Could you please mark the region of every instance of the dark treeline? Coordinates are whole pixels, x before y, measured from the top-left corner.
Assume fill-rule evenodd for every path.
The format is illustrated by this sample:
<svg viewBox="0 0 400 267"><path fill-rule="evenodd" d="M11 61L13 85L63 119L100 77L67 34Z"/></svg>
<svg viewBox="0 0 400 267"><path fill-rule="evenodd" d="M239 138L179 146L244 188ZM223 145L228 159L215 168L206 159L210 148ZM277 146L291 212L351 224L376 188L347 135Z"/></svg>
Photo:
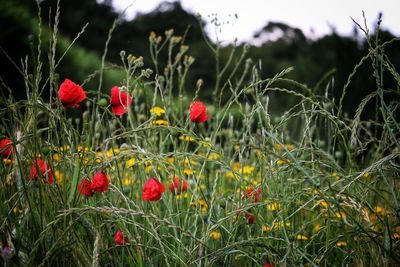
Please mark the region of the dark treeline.
<svg viewBox="0 0 400 267"><path fill-rule="evenodd" d="M306 37L301 30L282 23L270 22L253 36L259 45L250 47L247 55L253 62L261 67L261 77L271 77L285 68L293 66L294 70L287 77L305 84L312 90L326 73L332 73L318 89L320 94L325 94L327 84L330 83L328 91L329 96L339 100L344 85L355 66L368 51L368 45L361 31L355 27L353 36L347 37L338 35L335 31L316 40L312 40ZM110 42L107 62L120 64L120 51L123 50L136 56L143 56L146 67L154 69L149 52L149 33L154 32L158 35L163 35L166 30L174 29L174 34L185 37L184 43L189 46L189 54L196 59L191 69L186 85L187 91L194 90L197 79L204 79L204 88L201 92L203 98L211 98L215 83L215 62L213 54L203 39L199 22L195 15L186 11L177 3L163 3L155 10L147 14L139 14L133 21L120 20ZM89 74L96 70L96 64L103 53L109 29L118 15L113 9L110 0L99 3L94 0L70 0L61 2L61 14L59 20L59 33L68 40L72 41L88 21L89 25L77 41L77 45L81 50L69 53L61 66L57 71L61 79L69 77L81 83ZM19 0L3 0L0 5L0 45L16 63L20 64L20 58L30 53L37 44L33 38L33 33L37 33L38 9L35 1ZM357 73L352 79L344 105L344 110L351 116L362 99L376 88L375 80L370 62L360 67ZM13 93L18 99L24 95L22 78L2 52L0 58L2 82L13 89ZM57 1L43 1L41 8L42 23L46 26L54 23L54 17ZM391 60L397 70L400 65L400 46L396 42L385 47L386 54ZM271 106L279 111L287 109L292 102L289 96L271 95ZM233 44L221 48L221 66L227 61ZM389 31L381 31L379 35L379 44L394 38ZM398 86L394 80L388 80L386 86L395 90ZM115 74L105 86L116 83L119 77ZM243 44L237 44L236 61L240 55ZM369 110L376 109L373 102ZM235 59L229 68L234 69ZM270 36L279 36L271 41ZM375 40L375 36L371 36L371 40Z"/></svg>

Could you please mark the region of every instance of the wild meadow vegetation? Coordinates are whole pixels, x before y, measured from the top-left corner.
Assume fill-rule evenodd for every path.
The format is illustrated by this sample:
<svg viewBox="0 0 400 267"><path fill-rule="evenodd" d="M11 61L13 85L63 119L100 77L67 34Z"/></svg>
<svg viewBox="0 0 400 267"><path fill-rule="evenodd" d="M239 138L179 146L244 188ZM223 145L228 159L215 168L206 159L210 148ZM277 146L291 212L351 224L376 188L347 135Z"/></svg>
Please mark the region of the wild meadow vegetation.
<svg viewBox="0 0 400 267"><path fill-rule="evenodd" d="M74 81L67 77L59 77L57 70L71 47L57 51L59 14L57 10L48 34L38 31L37 42L31 55L14 64L22 78L26 88L15 88L2 82L0 86L9 94L0 99L0 129L0 210L1 262L6 266L340 266L395 266L400 264L400 159L400 115L400 74L385 52L386 47L399 45L399 38L381 43L378 26L372 38L366 26L360 25L370 49L350 73L338 100L329 96L335 81L329 72L315 86L310 87L287 77L293 68L284 68L273 77L262 77L261 64L246 58L247 45L240 56L221 63L220 46L202 39L214 55L216 61L210 63L217 73L211 102L200 98L205 83L201 78L194 84L184 83L194 62L203 60L192 56L183 36L174 35L174 30L168 30L162 35L150 31L148 39L152 65L146 66L141 56L121 50L119 65L106 64L107 48L116 25L112 25L98 70L83 81ZM368 66L376 82L374 90L358 103L354 117L347 116L343 109L350 84L362 66ZM270 107L276 93L295 100L294 104L279 116L272 116ZM121 81L111 88L103 88L104 76L113 71L123 73ZM14 100L11 90L26 90L26 99ZM366 105L373 106L374 119L363 120ZM90 80L98 80L98 88L86 86ZM386 79L395 80L396 88L387 87ZM49 49L43 50L43 42L49 43Z"/></svg>

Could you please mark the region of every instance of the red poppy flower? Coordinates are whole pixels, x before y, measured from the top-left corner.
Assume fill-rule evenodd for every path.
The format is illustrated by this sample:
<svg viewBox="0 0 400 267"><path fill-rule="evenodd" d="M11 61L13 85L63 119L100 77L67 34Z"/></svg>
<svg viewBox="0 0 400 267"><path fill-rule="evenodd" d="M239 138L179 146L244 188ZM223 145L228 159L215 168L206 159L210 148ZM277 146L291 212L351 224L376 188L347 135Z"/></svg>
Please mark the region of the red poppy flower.
<svg viewBox="0 0 400 267"><path fill-rule="evenodd" d="M115 244L118 245L122 245L128 243L129 243L129 238L127 237L124 238L124 237L121 231L119 230L118 230L114 237Z"/></svg>
<svg viewBox="0 0 400 267"><path fill-rule="evenodd" d="M5 138L0 141L0 148L1 154L5 157L9 157L11 155L13 147L12 146L12 140Z"/></svg>
<svg viewBox="0 0 400 267"><path fill-rule="evenodd" d="M120 92L120 91L119 87L115 86L111 88L111 96L110 103L112 110L113 113L119 116L121 116L126 113L132 102L132 98L128 93L124 92Z"/></svg>
<svg viewBox="0 0 400 267"><path fill-rule="evenodd" d="M77 189L80 194L88 197L93 195L92 182L89 180L85 178L83 178L79 183Z"/></svg>
<svg viewBox="0 0 400 267"><path fill-rule="evenodd" d="M190 120L193 122L198 123L202 123L208 120L208 117L206 113L206 107L203 102L197 101L196 101L191 104L190 116Z"/></svg>
<svg viewBox="0 0 400 267"><path fill-rule="evenodd" d="M97 172L92 179L91 189L100 193L103 192L107 191L108 189L109 180L108 179L104 172Z"/></svg>
<svg viewBox="0 0 400 267"><path fill-rule="evenodd" d="M245 212L245 218L247 219L247 223L250 225L255 223L255 218L253 214Z"/></svg>
<svg viewBox="0 0 400 267"><path fill-rule="evenodd" d="M170 191L174 194L180 194L182 192L186 191L188 187L188 184L183 180L180 181L177 177L174 177L173 179L173 183L171 183L169 187Z"/></svg>
<svg viewBox="0 0 400 267"><path fill-rule="evenodd" d="M86 100L86 95L82 87L76 84L70 80L69 79L65 79L65 80L61 85L58 91L59 97L62 104L66 107L78 107L80 102L82 102L85 98Z"/></svg>
<svg viewBox="0 0 400 267"><path fill-rule="evenodd" d="M37 180L39 179L41 175L48 178L48 183L51 184L52 184L53 180L53 176L52 171L49 167L47 163L40 159L37 159L32 162L32 163L29 175L29 179L32 180Z"/></svg>
<svg viewBox="0 0 400 267"><path fill-rule="evenodd" d="M257 203L259 200L261 196L262 190L262 188L257 188L257 190L254 190L254 189L250 187L249 189L248 187L247 193L244 197L247 199L253 196L254 200L254 203Z"/></svg>
<svg viewBox="0 0 400 267"><path fill-rule="evenodd" d="M151 178L147 180L144 186L142 198L144 200L156 201L160 199L163 192L165 192L166 189L164 185L154 178Z"/></svg>
<svg viewBox="0 0 400 267"><path fill-rule="evenodd" d="M264 264L263 267L274 267L276 266L267 259Z"/></svg>

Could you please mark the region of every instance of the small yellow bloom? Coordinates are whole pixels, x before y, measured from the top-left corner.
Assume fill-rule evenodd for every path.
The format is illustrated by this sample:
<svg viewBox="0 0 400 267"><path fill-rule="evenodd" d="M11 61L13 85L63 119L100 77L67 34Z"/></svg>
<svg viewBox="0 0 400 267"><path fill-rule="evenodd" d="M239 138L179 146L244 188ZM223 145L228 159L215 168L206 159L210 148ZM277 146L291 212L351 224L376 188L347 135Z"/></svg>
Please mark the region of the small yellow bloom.
<svg viewBox="0 0 400 267"><path fill-rule="evenodd" d="M288 164L289 162L289 160L284 159L280 159L276 161L276 163L278 166L282 166Z"/></svg>
<svg viewBox="0 0 400 267"><path fill-rule="evenodd" d="M339 247L343 247L347 245L347 242L343 241L340 241L336 243L336 246Z"/></svg>
<svg viewBox="0 0 400 267"><path fill-rule="evenodd" d="M319 232L321 228L321 224L317 223L318 224L315 224L313 228L313 232L315 233Z"/></svg>
<svg viewBox="0 0 400 267"><path fill-rule="evenodd" d="M327 201L323 200L318 204L320 205L324 208L327 209L331 206L330 205Z"/></svg>
<svg viewBox="0 0 400 267"><path fill-rule="evenodd" d="M23 210L16 207L14 207L13 212L15 215L21 215L23 212Z"/></svg>
<svg viewBox="0 0 400 267"><path fill-rule="evenodd" d="M280 151L283 150L283 145L281 144L275 144L274 146L276 150Z"/></svg>
<svg viewBox="0 0 400 267"><path fill-rule="evenodd" d="M166 159L168 163L172 164L172 162L173 164L175 160L173 156L169 156L171 157L167 157L167 159Z"/></svg>
<svg viewBox="0 0 400 267"><path fill-rule="evenodd" d="M288 151L290 151L294 149L294 146L291 144L287 144L286 147Z"/></svg>
<svg viewBox="0 0 400 267"><path fill-rule="evenodd" d="M282 221L278 221L274 223L273 228L274 230L285 227L290 227L291 223L290 225L290 222L283 223L285 222Z"/></svg>
<svg viewBox="0 0 400 267"><path fill-rule="evenodd" d="M382 207L378 206L377 205L374 209L376 213L378 213L381 217L385 216L386 212L386 210Z"/></svg>
<svg viewBox="0 0 400 267"><path fill-rule="evenodd" d="M61 157L59 153L54 153L52 156L53 161L56 162L60 161Z"/></svg>
<svg viewBox="0 0 400 267"><path fill-rule="evenodd" d="M340 180L341 178L342 177L335 172L333 172L332 175L336 180Z"/></svg>
<svg viewBox="0 0 400 267"><path fill-rule="evenodd" d="M196 139L188 135L181 135L179 138L179 140L190 142L194 142L195 140Z"/></svg>
<svg viewBox="0 0 400 267"><path fill-rule="evenodd" d="M133 166L134 164L135 166L136 160L135 158L130 158L132 159L127 160L125 164L128 168Z"/></svg>
<svg viewBox="0 0 400 267"><path fill-rule="evenodd" d="M216 153L210 153L208 157L209 160L215 160L215 161L220 159L220 155Z"/></svg>
<svg viewBox="0 0 400 267"><path fill-rule="evenodd" d="M59 151L64 152L64 151L68 151L70 148L70 146L69 145L65 145L67 146L59 147Z"/></svg>
<svg viewBox="0 0 400 267"><path fill-rule="evenodd" d="M296 237L296 240L303 241L304 241L308 240L308 237L304 235L300 234L299 233Z"/></svg>
<svg viewBox="0 0 400 267"><path fill-rule="evenodd" d="M60 182L61 184L64 178L64 173L59 171L60 170L56 170L54 174L56 179L56 182L60 184Z"/></svg>
<svg viewBox="0 0 400 267"><path fill-rule="evenodd" d="M107 157L109 158L113 157L113 156L118 154L120 153L120 149L116 148L114 149L109 149L106 154Z"/></svg>
<svg viewBox="0 0 400 267"><path fill-rule="evenodd" d="M156 115L156 116L160 116L166 113L166 112L163 108L156 106L155 106L151 108L150 111L152 113Z"/></svg>
<svg viewBox="0 0 400 267"><path fill-rule="evenodd" d="M370 178L371 174L372 173L367 172L363 174L362 177L366 179Z"/></svg>
<svg viewBox="0 0 400 267"><path fill-rule="evenodd" d="M235 162L234 164L233 162L233 168L235 171L239 171L240 165L240 163L239 162Z"/></svg>
<svg viewBox="0 0 400 267"><path fill-rule="evenodd" d="M252 174L254 172L255 168L254 166L244 165L240 172L240 173L245 174Z"/></svg>
<svg viewBox="0 0 400 267"><path fill-rule="evenodd" d="M270 232L271 230L271 228L267 225L263 225L262 227L262 231L265 232Z"/></svg>
<svg viewBox="0 0 400 267"><path fill-rule="evenodd" d="M187 175L191 175L195 172L190 169L184 168L186 169L183 169L182 173Z"/></svg>
<svg viewBox="0 0 400 267"><path fill-rule="evenodd" d="M147 167L145 168L147 172L151 172L153 169L154 168L150 165L147 165L149 166L145 166Z"/></svg>
<svg viewBox="0 0 400 267"><path fill-rule="evenodd" d="M12 160L10 159L4 159L3 161L6 166L8 166L12 165Z"/></svg>
<svg viewBox="0 0 400 267"><path fill-rule="evenodd" d="M77 149L78 152L83 152L81 151L88 152L90 151L90 149L91 148L87 147L78 146Z"/></svg>
<svg viewBox="0 0 400 267"><path fill-rule="evenodd" d="M203 147L208 148L206 147L210 147L213 145L209 142L205 142L201 145L203 145Z"/></svg>
<svg viewBox="0 0 400 267"><path fill-rule="evenodd" d="M127 176L126 176L123 181L123 183L125 186L129 186L133 184L133 181L131 177Z"/></svg>
<svg viewBox="0 0 400 267"><path fill-rule="evenodd" d="M215 240L220 238L221 237L221 233L217 231L212 231L210 234L210 238Z"/></svg>
<svg viewBox="0 0 400 267"><path fill-rule="evenodd" d="M346 215L343 211L337 211L336 213L335 211L335 216L340 219L346 219L347 216Z"/></svg>
<svg viewBox="0 0 400 267"><path fill-rule="evenodd" d="M168 121L159 119L160 120L153 120L152 123L153 125L160 126L167 126L169 125Z"/></svg>
<svg viewBox="0 0 400 267"><path fill-rule="evenodd" d="M270 211L275 211L280 210L281 206L280 203L274 202L272 203L271 203L267 205L267 209Z"/></svg>

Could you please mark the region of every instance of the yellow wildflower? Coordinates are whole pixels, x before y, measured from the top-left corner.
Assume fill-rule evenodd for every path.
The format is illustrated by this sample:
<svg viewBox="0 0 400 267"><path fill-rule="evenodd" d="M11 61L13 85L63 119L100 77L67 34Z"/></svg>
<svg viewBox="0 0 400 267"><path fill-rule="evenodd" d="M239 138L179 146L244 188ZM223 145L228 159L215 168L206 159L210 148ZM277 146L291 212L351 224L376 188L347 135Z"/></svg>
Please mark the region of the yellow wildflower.
<svg viewBox="0 0 400 267"><path fill-rule="evenodd" d="M262 231L265 232L270 232L271 230L271 228L267 225L263 225L262 227Z"/></svg>
<svg viewBox="0 0 400 267"><path fill-rule="evenodd" d="M335 216L340 219L346 219L347 216L346 215L343 211L337 211L336 213L335 211Z"/></svg>
<svg viewBox="0 0 400 267"><path fill-rule="evenodd" d="M243 166L243 167L240 172L243 174L252 174L254 172L255 168L254 166L250 166L247 165Z"/></svg>
<svg viewBox="0 0 400 267"><path fill-rule="evenodd" d="M221 233L217 231L212 231L210 234L210 238L215 240L220 238L221 237Z"/></svg>
<svg viewBox="0 0 400 267"><path fill-rule="evenodd" d="M326 209L330 207L330 205L327 201L323 200L318 204L320 205L324 208Z"/></svg>
<svg viewBox="0 0 400 267"><path fill-rule="evenodd" d="M190 169L185 168L185 170L184 168L182 172L184 173L182 174L191 175L195 172Z"/></svg>
<svg viewBox="0 0 400 267"><path fill-rule="evenodd" d="M304 241L308 240L308 237L304 235L300 234L299 233L296 237L296 240L303 241Z"/></svg>
<svg viewBox="0 0 400 267"><path fill-rule="evenodd" d="M274 202L272 203L271 203L267 205L267 209L270 211L275 211L280 210L281 206L280 203Z"/></svg>
<svg viewBox="0 0 400 267"><path fill-rule="evenodd" d="M160 120L153 120L152 123L153 125L160 126L167 126L169 125L168 121L159 119Z"/></svg>
<svg viewBox="0 0 400 267"><path fill-rule="evenodd" d="M4 159L3 161L6 166L8 166L12 165L12 160L10 159Z"/></svg>
<svg viewBox="0 0 400 267"><path fill-rule="evenodd" d="M289 162L289 160L284 159L280 159L276 161L276 163L278 166L282 166L288 164Z"/></svg>
<svg viewBox="0 0 400 267"><path fill-rule="evenodd" d="M194 142L195 140L196 139L188 135L181 135L179 138L179 140L190 142Z"/></svg>
<svg viewBox="0 0 400 267"><path fill-rule="evenodd" d="M59 171L60 170L56 170L54 174L56 179L57 184L58 183L62 183L62 182L64 178L64 173Z"/></svg>
<svg viewBox="0 0 400 267"><path fill-rule="evenodd" d="M273 224L273 228L274 230L285 227L290 227L291 223L290 225L290 222L283 223L285 222L282 221L278 221Z"/></svg>
<svg viewBox="0 0 400 267"><path fill-rule="evenodd" d="M129 186L133 184L133 181L131 177L127 175L127 177L126 175L123 181L123 183L125 186Z"/></svg>
<svg viewBox="0 0 400 267"><path fill-rule="evenodd" d="M70 146L68 145L60 147L57 149L62 152L67 151L70 149Z"/></svg>
<svg viewBox="0 0 400 267"><path fill-rule="evenodd" d="M85 151L83 152L88 152L91 150L89 149L91 148L87 147L78 146L77 148L77 152L80 152Z"/></svg>
<svg viewBox="0 0 400 267"><path fill-rule="evenodd" d="M362 177L366 179L370 178L371 174L372 173L367 172L363 174Z"/></svg>
<svg viewBox="0 0 400 267"><path fill-rule="evenodd" d="M294 146L291 144L287 144L286 147L288 151L290 151L294 149Z"/></svg>
<svg viewBox="0 0 400 267"><path fill-rule="evenodd" d="M336 180L340 180L341 178L342 177L335 172L333 172L332 175Z"/></svg>
<svg viewBox="0 0 400 267"><path fill-rule="evenodd" d="M147 172L151 172L153 169L154 168L150 165L147 165L149 166L145 166L147 167L145 168Z"/></svg>
<svg viewBox="0 0 400 267"><path fill-rule="evenodd" d="M150 111L152 113L156 115L156 116L160 116L166 113L166 112L163 108L156 106L155 106L151 108Z"/></svg>
<svg viewBox="0 0 400 267"><path fill-rule="evenodd" d="M322 226L318 223L316 224L315 224L313 228L313 232L316 233L320 231L321 227Z"/></svg>
<svg viewBox="0 0 400 267"><path fill-rule="evenodd" d="M283 150L283 145L281 144L275 144L274 146L276 150L280 151Z"/></svg>
<svg viewBox="0 0 400 267"><path fill-rule="evenodd" d="M343 241L340 241L336 243L336 246L339 247L343 247L347 245L347 242Z"/></svg>
<svg viewBox="0 0 400 267"><path fill-rule="evenodd" d="M106 153L106 157L110 158L119 153L120 153L120 150L117 148L113 149L109 149Z"/></svg>
<svg viewBox="0 0 400 267"><path fill-rule="evenodd" d="M220 155L216 153L210 153L208 157L209 160L219 160L220 159Z"/></svg>
<svg viewBox="0 0 400 267"><path fill-rule="evenodd" d="M13 212L15 215L21 215L23 212L23 210L16 207L14 207Z"/></svg>
<svg viewBox="0 0 400 267"><path fill-rule="evenodd" d="M61 158L59 153L54 153L52 156L53 161L56 162L60 161Z"/></svg>
<svg viewBox="0 0 400 267"><path fill-rule="evenodd" d="M174 163L175 160L173 156L170 156L166 158L167 162L171 164Z"/></svg>
<svg viewBox="0 0 400 267"><path fill-rule="evenodd" d="M379 214L381 217L385 216L386 212L386 211L383 207L377 206L376 205L374 209L375 211L375 212Z"/></svg>
<svg viewBox="0 0 400 267"><path fill-rule="evenodd" d="M134 164L135 166L136 160L135 158L130 158L132 159L127 160L125 164L128 168L133 166Z"/></svg>

